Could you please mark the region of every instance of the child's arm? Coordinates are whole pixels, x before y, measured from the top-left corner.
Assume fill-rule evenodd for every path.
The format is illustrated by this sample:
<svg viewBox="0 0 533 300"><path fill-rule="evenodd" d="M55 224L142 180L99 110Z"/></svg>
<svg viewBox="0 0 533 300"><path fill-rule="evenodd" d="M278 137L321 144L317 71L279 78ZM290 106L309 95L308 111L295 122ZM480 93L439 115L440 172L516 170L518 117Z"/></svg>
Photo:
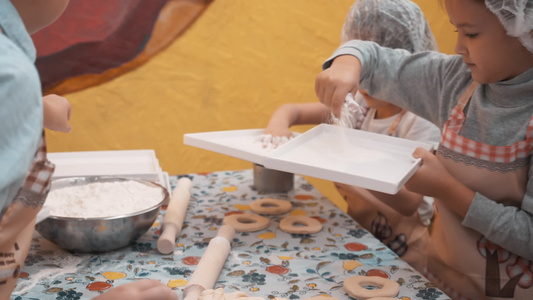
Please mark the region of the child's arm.
<svg viewBox="0 0 533 300"><path fill-rule="evenodd" d="M71 106L69 102L66 98L53 94L43 96L43 109L44 117L43 124L44 122L44 127L51 130L63 132L67 133L71 131L71 127L69 123L70 116L71 112Z"/></svg>
<svg viewBox="0 0 533 300"><path fill-rule="evenodd" d="M410 179L405 185L407 189L413 192L432 197L441 199L446 205L460 216L464 218L474 197L475 193L449 173L446 169L440 162L437 157L428 151L422 148L417 148L413 154L413 158L422 158L422 164L420 168Z"/></svg>
<svg viewBox="0 0 533 300"><path fill-rule="evenodd" d="M269 134L273 136L280 136L291 137L290 127L294 125L313 124L318 124L327 122L330 115L330 110L325 106L318 102L312 103L290 103L281 105L274 111L264 132L265 134Z"/></svg>
<svg viewBox="0 0 533 300"><path fill-rule="evenodd" d="M525 193L520 207L512 206L497 202L484 196L480 193L476 193L462 224L481 233L489 240L516 254L533 261L533 161L532 159L529 166L528 179Z"/></svg>
<svg viewBox="0 0 533 300"><path fill-rule="evenodd" d="M342 186L342 189L347 191L351 194L358 195L360 198L370 202L376 206L379 207L385 204L399 213L405 216L410 216L417 211L423 199L423 196L409 191L404 187L401 188L399 192L393 195L375 191L355 186L336 183L336 185Z"/></svg>
<svg viewBox="0 0 533 300"><path fill-rule="evenodd" d="M443 203L458 214L463 220L463 225L479 232L492 242L496 243L511 252L533 261L533 200L532 196L533 190L533 182L529 179L527 190L520 208L499 203L471 190L446 171L444 167L434 155L423 149L419 148L412 154L416 158L422 158L423 162L421 167L405 185L409 190L441 199ZM530 168L530 178L533 169Z"/></svg>
<svg viewBox="0 0 533 300"><path fill-rule="evenodd" d="M333 102L331 97L338 90L347 91L353 89L354 81L349 73L358 67L350 62L350 55L360 58L362 72L358 74L362 80L361 87L378 99L386 99L392 103L409 110L440 126L448 119L449 113L456 103L465 88L472 80L470 73L460 56L449 56L434 52L425 52L409 55L397 50L382 48L365 41L351 41L340 47L323 66L332 70L326 69L317 77L316 92L322 103L329 105ZM477 231L493 242L518 255L533 261L533 180L529 180L527 190L521 207L506 206L471 190L452 176L442 165L435 156L428 152L420 150L418 155L422 155L423 164L419 171L407 182L406 187L412 191L424 194L442 196L448 205L464 218L463 225ZM346 57L345 67L336 64ZM329 74L335 70L337 74ZM533 173L528 176L533 179Z"/></svg>
<svg viewBox="0 0 533 300"><path fill-rule="evenodd" d="M348 92L354 93L356 89L363 89L377 99L381 99L408 110L426 119L440 127L448 119L449 113L462 92L458 87L466 86L471 80L470 73L460 56L430 51L413 54L400 49L393 49L381 47L375 43L366 41L354 40L341 45L323 64L324 71L317 76L315 84L315 91L320 101L331 109L337 116L345 97Z"/></svg>
<svg viewBox="0 0 533 300"><path fill-rule="evenodd" d="M146 279L118 286L92 299L95 300L112 300L117 299L140 300L178 300L178 295L174 291L164 284L156 280Z"/></svg>
<svg viewBox="0 0 533 300"><path fill-rule="evenodd" d="M370 191L375 197L395 210L401 214L405 216L410 216L417 211L424 197L423 195L411 192L404 187L402 187L399 192L393 195L375 191Z"/></svg>

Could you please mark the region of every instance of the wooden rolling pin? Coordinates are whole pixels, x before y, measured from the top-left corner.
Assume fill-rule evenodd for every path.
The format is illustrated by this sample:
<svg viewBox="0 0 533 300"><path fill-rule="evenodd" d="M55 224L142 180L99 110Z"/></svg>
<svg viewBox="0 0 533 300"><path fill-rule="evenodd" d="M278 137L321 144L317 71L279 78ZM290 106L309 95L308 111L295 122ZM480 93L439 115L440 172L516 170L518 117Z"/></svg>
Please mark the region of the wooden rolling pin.
<svg viewBox="0 0 533 300"><path fill-rule="evenodd" d="M179 179L170 199L163 221L161 229L161 234L158 240L157 245L158 251L163 254L169 254L173 252L175 247L176 239L180 235L190 199L190 192L192 185L191 179L183 177Z"/></svg>
<svg viewBox="0 0 533 300"><path fill-rule="evenodd" d="M184 300L197 300L200 295L204 290L213 289L214 286L219 277L223 267L231 250L231 241L233 240L235 233L234 229L228 225L224 225L219 228L216 238L211 239L205 251L196 267L183 291Z"/></svg>

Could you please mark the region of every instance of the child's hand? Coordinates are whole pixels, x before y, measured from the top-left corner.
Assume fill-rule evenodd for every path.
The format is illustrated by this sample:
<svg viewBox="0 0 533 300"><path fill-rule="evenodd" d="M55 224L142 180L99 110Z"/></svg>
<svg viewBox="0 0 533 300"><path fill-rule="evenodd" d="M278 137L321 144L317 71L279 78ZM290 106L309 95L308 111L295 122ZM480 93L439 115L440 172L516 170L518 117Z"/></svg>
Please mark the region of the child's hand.
<svg viewBox="0 0 533 300"><path fill-rule="evenodd" d="M296 108L297 104L284 104L277 108L271 117L268 124L263 133L263 134L258 137L258 141L262 142L263 148L276 148L290 140L294 136L290 128L296 117L299 113L299 110Z"/></svg>
<svg viewBox="0 0 533 300"><path fill-rule="evenodd" d="M413 158L422 158L422 164L418 171L408 180L405 186L409 191L424 195L441 199L447 206L463 217L465 216L467 211L474 196L475 192L471 190L462 183L451 174L447 170L437 157L425 149L421 148L417 148L413 154Z"/></svg>
<svg viewBox="0 0 533 300"><path fill-rule="evenodd" d="M118 286L104 293L97 297L93 298L93 300L113 300L117 299L140 300L179 300L178 295L174 291L164 284L156 280L150 280L146 279Z"/></svg>
<svg viewBox="0 0 533 300"><path fill-rule="evenodd" d="M272 126L268 126L270 127L265 128L264 133L266 135L270 135L274 137L281 137L292 138L293 136L293 134L289 127L284 126L278 127Z"/></svg>
<svg viewBox="0 0 533 300"><path fill-rule="evenodd" d="M69 123L71 112L71 106L69 102L66 98L53 94L43 96L44 125L45 128L56 131L67 133L71 131L71 127Z"/></svg>
<svg viewBox="0 0 533 300"><path fill-rule="evenodd" d="M257 139L258 142L262 143L263 148L276 148L289 141L292 137L292 134L290 137L282 136L277 136L270 134L261 134Z"/></svg>
<svg viewBox="0 0 533 300"><path fill-rule="evenodd" d="M361 63L356 57L348 55L336 57L329 68L321 72L317 77L315 83L315 92L321 102L326 106L330 108L335 116L339 118L342 105L345 101L346 95L349 93L355 95L358 89L361 69Z"/></svg>

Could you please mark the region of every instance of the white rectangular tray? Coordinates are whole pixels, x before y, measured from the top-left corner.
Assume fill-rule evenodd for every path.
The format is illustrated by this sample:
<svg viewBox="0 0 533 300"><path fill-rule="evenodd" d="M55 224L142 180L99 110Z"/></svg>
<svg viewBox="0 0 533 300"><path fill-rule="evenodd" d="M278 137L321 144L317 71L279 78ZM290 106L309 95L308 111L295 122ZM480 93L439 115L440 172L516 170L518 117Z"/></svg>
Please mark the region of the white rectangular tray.
<svg viewBox="0 0 533 300"><path fill-rule="evenodd" d="M416 171L420 164L420 160L412 157L413 151L418 147L422 147L428 150L432 150L432 145L365 131L349 129L326 124L321 124L306 132L270 154L262 164L267 168L290 172L357 186L394 195Z"/></svg>
<svg viewBox="0 0 533 300"><path fill-rule="evenodd" d="M263 133L264 129L245 129L243 130L219 131L195 133L189 133L184 135L184 144L242 159L258 164L262 164L267 155L275 149L269 148L263 148L262 143L258 141L259 136Z"/></svg>
<svg viewBox="0 0 533 300"><path fill-rule="evenodd" d="M143 179L158 182L164 180L164 175L161 175L162 171L154 150L150 149L144 150L124 150L102 151L57 152L48 153L47 157L56 167L53 178L60 178L78 176L116 176Z"/></svg>
<svg viewBox="0 0 533 300"><path fill-rule="evenodd" d="M354 130L326 124L321 124L302 134L276 149L263 148L261 143L255 142L264 129L236 130L185 134L184 139L185 144L247 160L262 165L267 168L354 185L373 190L391 194L395 194L416 171L420 164L420 160L415 160L412 156L413 151L419 146L429 150L433 149L432 145L359 130Z"/></svg>

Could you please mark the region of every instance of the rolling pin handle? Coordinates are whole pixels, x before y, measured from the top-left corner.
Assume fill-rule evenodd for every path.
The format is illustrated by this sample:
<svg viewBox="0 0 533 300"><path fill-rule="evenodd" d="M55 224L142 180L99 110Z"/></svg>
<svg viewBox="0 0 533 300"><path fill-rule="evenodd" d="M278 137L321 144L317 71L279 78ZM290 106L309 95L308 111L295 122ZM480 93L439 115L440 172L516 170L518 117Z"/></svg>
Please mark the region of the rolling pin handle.
<svg viewBox="0 0 533 300"><path fill-rule="evenodd" d="M161 234L157 242L157 248L160 253L165 254L169 254L173 252L175 247L176 239L176 232L179 232L180 230L177 225L172 223L169 223L165 224L164 229Z"/></svg>
<svg viewBox="0 0 533 300"><path fill-rule="evenodd" d="M219 229L217 235L218 236L220 236L224 238L230 242L232 241L235 235L235 231L234 228L228 225L222 225Z"/></svg>
<svg viewBox="0 0 533 300"><path fill-rule="evenodd" d="M163 254L169 254L174 251L175 243L177 238L181 232L187 209L190 199L190 192L192 185L192 181L187 177L183 177L179 179L170 199L161 227L161 235L158 240L157 245L158 251Z"/></svg>

